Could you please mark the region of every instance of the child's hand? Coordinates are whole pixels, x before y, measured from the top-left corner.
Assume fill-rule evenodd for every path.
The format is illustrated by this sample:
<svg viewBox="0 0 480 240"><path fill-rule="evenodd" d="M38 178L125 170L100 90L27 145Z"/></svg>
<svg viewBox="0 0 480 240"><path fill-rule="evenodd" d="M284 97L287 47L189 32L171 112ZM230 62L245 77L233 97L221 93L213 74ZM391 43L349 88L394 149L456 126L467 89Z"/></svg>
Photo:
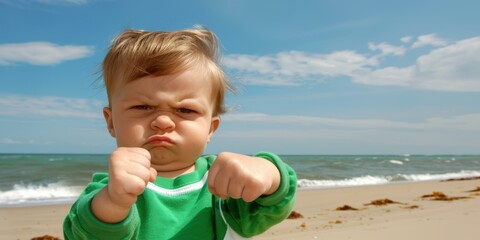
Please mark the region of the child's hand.
<svg viewBox="0 0 480 240"><path fill-rule="evenodd" d="M219 154L209 171L208 182L208 186L211 193L223 199L230 197L236 199L242 199L247 202L253 201L263 195L268 195L273 193L278 189L280 181L280 174L276 166L269 161L262 158L254 157L232 153L223 152Z"/></svg>
<svg viewBox="0 0 480 240"><path fill-rule="evenodd" d="M151 163L151 156L149 152L142 148L119 148L111 154L109 161L109 172L108 195L111 201L119 207L129 208L134 204L137 199L137 196L143 193L149 180L150 181L154 182L157 174L156 170L150 167Z"/></svg>
<svg viewBox="0 0 480 240"><path fill-rule="evenodd" d="M150 161L151 157L150 153L146 150L142 148L119 148L110 155L109 164L109 180L108 185L99 192L93 199L90 206L93 213L99 220L109 223L117 223L125 219L130 211L131 206L136 202L137 196L143 193L148 182L156 180L157 171L151 167Z"/></svg>

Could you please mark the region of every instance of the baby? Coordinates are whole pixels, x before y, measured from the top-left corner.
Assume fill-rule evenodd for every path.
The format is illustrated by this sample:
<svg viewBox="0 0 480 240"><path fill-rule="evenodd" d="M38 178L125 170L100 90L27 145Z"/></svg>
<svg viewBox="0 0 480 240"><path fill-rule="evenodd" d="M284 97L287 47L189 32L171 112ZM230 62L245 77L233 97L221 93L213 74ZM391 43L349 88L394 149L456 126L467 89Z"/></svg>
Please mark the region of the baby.
<svg viewBox="0 0 480 240"><path fill-rule="evenodd" d="M225 92L232 88L218 62L218 43L214 33L204 28L169 32L155 32L126 30L115 39L103 63L103 73L109 104L103 111L109 132L116 140L118 148L109 155L109 173L97 173L72 207L64 222L64 239L236 239L258 235L287 217L293 207L296 188L295 172L276 155L268 152L261 152L253 156L224 152L217 155L202 156L204 149L221 122L219 116L225 112L224 102Z"/></svg>

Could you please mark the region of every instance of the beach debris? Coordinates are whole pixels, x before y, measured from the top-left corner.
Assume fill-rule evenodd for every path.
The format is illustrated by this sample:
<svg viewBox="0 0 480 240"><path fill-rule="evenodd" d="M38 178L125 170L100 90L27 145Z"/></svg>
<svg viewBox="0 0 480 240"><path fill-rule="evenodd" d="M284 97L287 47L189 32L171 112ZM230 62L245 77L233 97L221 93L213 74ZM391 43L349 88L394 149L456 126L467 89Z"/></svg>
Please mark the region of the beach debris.
<svg viewBox="0 0 480 240"><path fill-rule="evenodd" d="M429 194L421 196L421 198L425 199L428 198L431 200L438 201L451 201L463 199L467 199L471 197L450 197L445 194L442 192L434 192L431 194Z"/></svg>
<svg viewBox="0 0 480 240"><path fill-rule="evenodd" d="M407 205L409 206L405 206L401 208L410 209L416 209L420 207L417 205Z"/></svg>
<svg viewBox="0 0 480 240"><path fill-rule="evenodd" d="M344 205L340 207L338 207L337 206L336 211L356 211L359 209L350 206L348 205Z"/></svg>
<svg viewBox="0 0 480 240"><path fill-rule="evenodd" d="M288 219L294 219L303 218L303 215L298 212L294 211L293 210L287 218Z"/></svg>
<svg viewBox="0 0 480 240"><path fill-rule="evenodd" d="M49 235L43 235L45 236L35 237L31 238L31 240L61 240L60 238Z"/></svg>
<svg viewBox="0 0 480 240"><path fill-rule="evenodd" d="M454 181L458 181L473 180L479 180L480 178L480 176L476 176L474 177L470 177L458 178L454 178L443 180L441 181L443 182Z"/></svg>
<svg viewBox="0 0 480 240"><path fill-rule="evenodd" d="M299 227L300 228L303 230L306 228L306 222L305 224L304 222L300 224Z"/></svg>
<svg viewBox="0 0 480 240"><path fill-rule="evenodd" d="M372 200L370 203L366 204L363 205L366 205L383 206L390 204L405 204L403 203L397 202L389 199L387 198L383 199Z"/></svg>
<svg viewBox="0 0 480 240"><path fill-rule="evenodd" d="M340 220L335 220L337 221L329 221L329 224L340 224L344 223Z"/></svg>
<svg viewBox="0 0 480 240"><path fill-rule="evenodd" d="M466 192L480 192L480 186L477 186L476 189L474 189Z"/></svg>

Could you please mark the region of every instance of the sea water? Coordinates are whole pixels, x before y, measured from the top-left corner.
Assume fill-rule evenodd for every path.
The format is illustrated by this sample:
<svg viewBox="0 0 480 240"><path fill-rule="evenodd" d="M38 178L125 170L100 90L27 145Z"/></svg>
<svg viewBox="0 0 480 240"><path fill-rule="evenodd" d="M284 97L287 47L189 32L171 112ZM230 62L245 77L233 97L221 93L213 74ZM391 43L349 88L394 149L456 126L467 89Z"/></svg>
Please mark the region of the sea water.
<svg viewBox="0 0 480 240"><path fill-rule="evenodd" d="M299 189L343 187L432 180L441 180L454 178L475 177L480 177L480 155L407 155L282 155L281 158L293 168L297 173ZM94 172L108 172L108 155L100 154L0 154L0 207L62 203L70 203L75 200L90 180Z"/></svg>

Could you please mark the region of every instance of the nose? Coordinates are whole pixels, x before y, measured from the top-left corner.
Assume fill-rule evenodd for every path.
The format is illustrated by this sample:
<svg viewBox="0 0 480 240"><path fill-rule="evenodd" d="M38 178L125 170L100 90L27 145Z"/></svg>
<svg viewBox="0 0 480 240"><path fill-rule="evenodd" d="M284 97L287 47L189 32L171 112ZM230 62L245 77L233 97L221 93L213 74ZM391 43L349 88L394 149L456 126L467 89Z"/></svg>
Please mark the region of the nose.
<svg viewBox="0 0 480 240"><path fill-rule="evenodd" d="M174 128L175 130L175 123L171 117L166 114L158 114L153 120L151 123L152 130L153 129L158 131L168 132L173 131Z"/></svg>

